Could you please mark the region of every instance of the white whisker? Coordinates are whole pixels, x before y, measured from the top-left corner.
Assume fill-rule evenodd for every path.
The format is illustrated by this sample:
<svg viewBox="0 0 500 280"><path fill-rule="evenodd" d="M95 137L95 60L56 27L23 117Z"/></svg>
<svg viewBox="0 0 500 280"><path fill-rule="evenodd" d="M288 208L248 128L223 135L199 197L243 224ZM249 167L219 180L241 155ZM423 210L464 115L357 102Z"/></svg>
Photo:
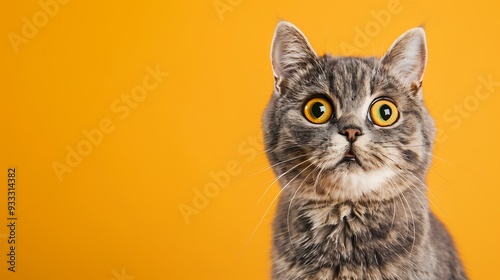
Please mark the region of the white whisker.
<svg viewBox="0 0 500 280"><path fill-rule="evenodd" d="M316 166L304 179L292 196L288 207L287 214L287 226L289 237L290 242L293 248L293 246L294 246L292 241L290 229L290 210L292 206L293 201L295 198L295 197L304 183L311 174L317 170L318 166ZM306 168L306 169L311 166L311 164Z"/></svg>
<svg viewBox="0 0 500 280"><path fill-rule="evenodd" d="M295 157L289 158L289 159L278 162L263 169L254 173L250 174L250 176L253 176L261 173L272 168L277 166L291 161L297 159L305 157L307 157L308 156L304 154Z"/></svg>
<svg viewBox="0 0 500 280"><path fill-rule="evenodd" d="M256 206L257 208L260 204L260 203L273 184L279 180L281 178L287 174L295 169L295 168L308 161L310 159L307 159L303 161L294 166L279 176L275 178L271 184L269 185L261 196Z"/></svg>
<svg viewBox="0 0 500 280"><path fill-rule="evenodd" d="M301 171L296 175L284 186L282 188L279 192L274 198L270 204L267 208L264 214L260 220L256 227L251 234L250 238L249 239L245 245L244 250L248 245L260 226L267 215L272 206L284 190L288 187L290 183L302 173L310 166L313 164L311 163L310 165ZM293 170L298 166L308 161L307 159L296 165L286 172L279 177L281 177L289 172Z"/></svg>

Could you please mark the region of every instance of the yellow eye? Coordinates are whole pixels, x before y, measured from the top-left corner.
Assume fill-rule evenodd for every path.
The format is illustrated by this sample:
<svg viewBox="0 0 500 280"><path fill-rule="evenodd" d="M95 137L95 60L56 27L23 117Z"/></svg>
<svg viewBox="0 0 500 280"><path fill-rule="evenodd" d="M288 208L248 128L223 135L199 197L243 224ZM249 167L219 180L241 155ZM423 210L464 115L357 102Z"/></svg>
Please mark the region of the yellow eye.
<svg viewBox="0 0 500 280"><path fill-rule="evenodd" d="M395 104L391 101L387 99L379 99L372 103L369 111L369 115L372 122L377 125L383 127L389 126L393 124L398 120L399 114L398 110Z"/></svg>
<svg viewBox="0 0 500 280"><path fill-rule="evenodd" d="M333 114L332 107L327 100L323 98L317 97L318 98L313 98L306 103L304 107L304 114L307 119L311 122L317 124L322 124L328 121Z"/></svg>

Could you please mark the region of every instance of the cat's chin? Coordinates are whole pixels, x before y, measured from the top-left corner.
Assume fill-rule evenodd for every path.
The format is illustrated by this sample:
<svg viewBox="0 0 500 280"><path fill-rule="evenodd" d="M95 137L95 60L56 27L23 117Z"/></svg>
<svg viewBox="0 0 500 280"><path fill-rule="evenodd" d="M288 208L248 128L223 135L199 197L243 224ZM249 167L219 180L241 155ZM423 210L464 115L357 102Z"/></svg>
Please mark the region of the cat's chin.
<svg viewBox="0 0 500 280"><path fill-rule="evenodd" d="M364 170L360 164L354 160L341 160L334 169L330 170L322 180L323 194L327 194L332 199L337 200L358 200L368 196L373 197L374 193L383 194L387 188L390 193L391 191L391 183L397 175L394 170L389 167L384 167L371 170Z"/></svg>
<svg viewBox="0 0 500 280"><path fill-rule="evenodd" d="M362 165L358 158L354 157L345 157L337 163L335 167L336 170L348 171L353 172L358 169L361 168L362 170Z"/></svg>

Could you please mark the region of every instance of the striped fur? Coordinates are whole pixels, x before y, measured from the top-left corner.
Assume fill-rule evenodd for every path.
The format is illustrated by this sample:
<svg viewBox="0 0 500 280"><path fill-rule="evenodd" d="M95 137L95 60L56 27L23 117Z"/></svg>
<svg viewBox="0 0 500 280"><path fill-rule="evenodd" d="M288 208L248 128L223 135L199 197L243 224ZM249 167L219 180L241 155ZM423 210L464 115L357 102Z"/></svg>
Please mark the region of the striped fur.
<svg viewBox="0 0 500 280"><path fill-rule="evenodd" d="M426 59L425 32L420 28L412 29L400 37L382 59L372 58L317 56L305 37L294 25L281 21L276 28L271 55L276 84L275 90L264 115L264 131L267 154L282 187L273 229L272 276L274 280L325 279L467 279L450 235L429 209L425 183L435 134L434 122L423 104L421 85ZM368 118L369 105L378 97L387 97L394 101L400 114L398 121L390 127L377 127ZM302 107L312 96L321 96L332 102L334 117L325 124L313 124L304 117ZM341 132L347 128L357 128L362 134L351 144ZM355 163L342 161L351 147L357 158Z"/></svg>

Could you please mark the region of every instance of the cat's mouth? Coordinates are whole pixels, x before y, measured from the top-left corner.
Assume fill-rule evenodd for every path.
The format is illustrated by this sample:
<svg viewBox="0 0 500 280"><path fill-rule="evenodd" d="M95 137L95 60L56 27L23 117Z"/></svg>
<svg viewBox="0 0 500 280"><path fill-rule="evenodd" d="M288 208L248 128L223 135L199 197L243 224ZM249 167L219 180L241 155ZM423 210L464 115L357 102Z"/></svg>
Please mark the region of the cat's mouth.
<svg viewBox="0 0 500 280"><path fill-rule="evenodd" d="M353 151L351 147L345 154L343 160L350 161L354 161L356 160L356 156Z"/></svg>
<svg viewBox="0 0 500 280"><path fill-rule="evenodd" d="M344 154L344 156L340 162L337 164L341 164L345 163L349 165L355 164L356 165L361 166L361 163L356 155L355 151L353 150L352 146L351 146L348 151Z"/></svg>

